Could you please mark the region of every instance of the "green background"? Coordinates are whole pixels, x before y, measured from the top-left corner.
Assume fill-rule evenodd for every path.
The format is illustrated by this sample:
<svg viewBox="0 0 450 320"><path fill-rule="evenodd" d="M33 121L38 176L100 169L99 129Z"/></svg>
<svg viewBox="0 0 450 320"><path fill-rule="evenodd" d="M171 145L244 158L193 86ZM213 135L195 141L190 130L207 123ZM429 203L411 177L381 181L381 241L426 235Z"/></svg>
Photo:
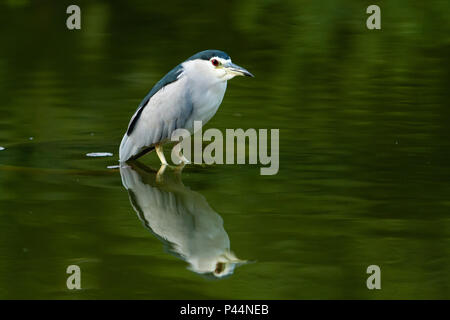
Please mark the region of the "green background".
<svg viewBox="0 0 450 320"><path fill-rule="evenodd" d="M0 146L7 148L0 152L0 299L89 299L109 298L136 299L330 299L394 299L450 299L450 141L449 78L450 34L448 1L269 1L253 0L225 1L45 1L9 0L0 3ZM106 167L117 164L118 146L132 113L154 83L179 62L203 49L221 49L257 77L232 79L219 111L205 128L280 128L280 171L275 176L259 176L259 165L186 166L182 176L184 185L205 197L209 205L222 217L234 254L253 263L238 266L233 275L216 281L188 270L186 262L166 251L163 243L142 225L130 203L118 171ZM72 263L82 267L82 290L72 292L66 288L66 267ZM381 267L382 291L366 289L366 268L373 263ZM81 30L66 29L66 7L72 3L81 6ZM381 30L366 29L366 7L372 3L381 6ZM89 152L114 152L110 158L87 158ZM141 161L157 169L159 161L153 153Z"/></svg>

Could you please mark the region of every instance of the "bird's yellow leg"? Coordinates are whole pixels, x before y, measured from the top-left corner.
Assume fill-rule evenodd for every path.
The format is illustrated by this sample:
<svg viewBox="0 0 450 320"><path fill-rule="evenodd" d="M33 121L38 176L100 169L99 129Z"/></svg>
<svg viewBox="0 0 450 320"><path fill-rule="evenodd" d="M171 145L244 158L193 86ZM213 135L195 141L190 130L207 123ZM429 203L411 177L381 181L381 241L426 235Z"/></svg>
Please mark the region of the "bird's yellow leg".
<svg viewBox="0 0 450 320"><path fill-rule="evenodd" d="M162 144L156 144L155 148L158 156L163 166L164 165L168 165L167 161L166 160L163 152L163 148Z"/></svg>
<svg viewBox="0 0 450 320"><path fill-rule="evenodd" d="M156 175L156 182L160 184L163 184L164 181L163 178L164 173L167 167L168 166L163 164L159 169Z"/></svg>

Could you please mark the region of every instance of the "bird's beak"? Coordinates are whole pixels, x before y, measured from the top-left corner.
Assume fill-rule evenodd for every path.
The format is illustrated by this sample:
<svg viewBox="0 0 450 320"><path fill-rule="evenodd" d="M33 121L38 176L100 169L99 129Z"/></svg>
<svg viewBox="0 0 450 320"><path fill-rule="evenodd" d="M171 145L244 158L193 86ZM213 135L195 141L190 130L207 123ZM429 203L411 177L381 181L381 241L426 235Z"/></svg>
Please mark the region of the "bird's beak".
<svg viewBox="0 0 450 320"><path fill-rule="evenodd" d="M254 75L244 68L237 65L233 63L230 62L224 66L227 72L228 73L239 76L245 76L254 77Z"/></svg>

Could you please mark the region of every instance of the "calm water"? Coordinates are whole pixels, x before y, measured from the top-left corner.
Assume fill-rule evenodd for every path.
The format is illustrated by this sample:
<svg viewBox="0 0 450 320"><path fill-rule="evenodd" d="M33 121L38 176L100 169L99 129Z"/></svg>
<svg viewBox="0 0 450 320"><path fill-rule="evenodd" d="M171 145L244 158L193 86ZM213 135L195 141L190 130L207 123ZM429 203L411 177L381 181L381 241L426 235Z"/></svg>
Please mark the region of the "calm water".
<svg viewBox="0 0 450 320"><path fill-rule="evenodd" d="M166 299L170 298L257 299L357 298L450 298L450 137L449 82L450 30L447 0L414 5L406 1L382 2L382 31L368 31L365 25L367 3L359 1L279 1L248 1L220 2L220 9L208 1L187 6L184 1L169 2L128 1L122 5L103 1L79 1L82 12L82 31L68 31L65 27L67 1L41 2L7 0L0 4L0 146L6 149L0 151L0 299L21 298L81 299L85 298ZM209 48L223 49L238 63L256 75L255 79L232 79L218 114L207 124L207 128L280 128L280 172L273 176L259 176L259 165L186 166L181 177L169 170L162 181L157 181L158 160L154 153L142 159L142 165L122 170L106 168L117 164L118 145L134 110L153 84L171 68L194 53ZM373 263L382 267L382 290L374 292L366 289L366 268ZM67 265L78 264L82 270L81 291L66 289ZM112 157L86 157L87 153L112 152ZM197 273L210 270L226 277Z"/></svg>

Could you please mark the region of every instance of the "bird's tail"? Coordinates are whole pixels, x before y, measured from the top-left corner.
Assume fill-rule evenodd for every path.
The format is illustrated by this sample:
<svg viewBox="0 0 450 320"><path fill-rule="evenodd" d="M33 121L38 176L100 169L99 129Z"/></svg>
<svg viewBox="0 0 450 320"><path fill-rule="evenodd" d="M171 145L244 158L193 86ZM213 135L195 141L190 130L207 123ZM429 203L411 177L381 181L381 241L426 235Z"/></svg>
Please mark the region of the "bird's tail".
<svg viewBox="0 0 450 320"><path fill-rule="evenodd" d="M126 133L125 134L121 142L119 150L119 154L120 162L123 163L127 161L132 159L136 159L144 155L149 152L153 151L155 148L154 146L143 148L141 147L143 146L136 145L133 139Z"/></svg>
<svg viewBox="0 0 450 320"><path fill-rule="evenodd" d="M122 139L119 150L119 161L123 163L124 162L128 161L132 156L138 152L138 148L137 147L133 141L127 133L125 133Z"/></svg>

